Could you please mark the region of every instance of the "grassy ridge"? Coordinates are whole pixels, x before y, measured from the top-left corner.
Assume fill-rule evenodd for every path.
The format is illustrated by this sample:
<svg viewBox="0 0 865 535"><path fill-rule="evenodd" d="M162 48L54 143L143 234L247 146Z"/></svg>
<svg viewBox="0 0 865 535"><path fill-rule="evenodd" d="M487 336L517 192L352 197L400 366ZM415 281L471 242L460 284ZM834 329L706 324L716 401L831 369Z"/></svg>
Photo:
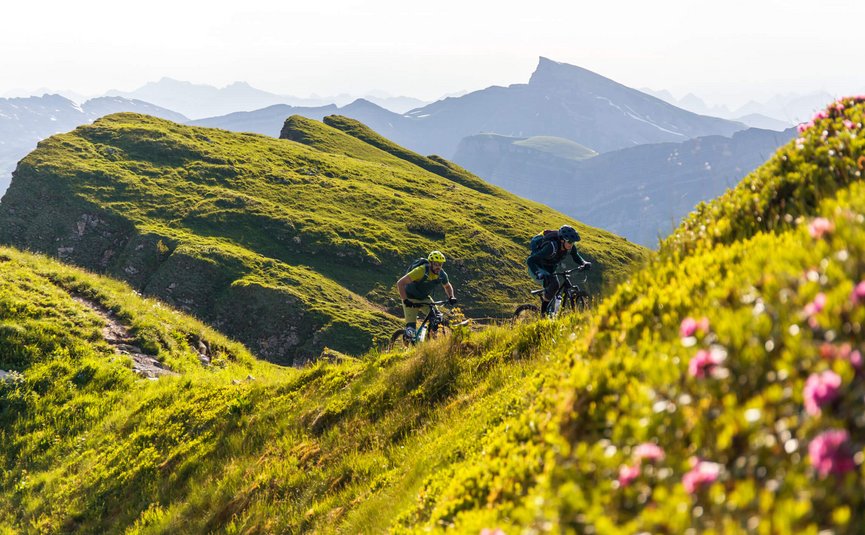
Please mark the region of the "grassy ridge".
<svg viewBox="0 0 865 535"><path fill-rule="evenodd" d="M19 164L13 183L0 205L0 241L38 251L127 280L138 289L194 314L248 345L257 355L283 364L317 357L325 345L358 355L384 338L400 323L394 283L412 259L433 249L440 249L451 259L447 267L465 309L472 315L504 314L525 299L531 286L523 263L529 237L544 227L556 227L568 220L557 213L489 186L453 165L407 153L354 122L338 123L358 138L318 122L291 118L286 125L303 144L260 136L184 126L142 115L118 114L45 141ZM572 222L585 237L580 248L597 266L590 279L594 293L605 293L648 253L611 234Z"/></svg>

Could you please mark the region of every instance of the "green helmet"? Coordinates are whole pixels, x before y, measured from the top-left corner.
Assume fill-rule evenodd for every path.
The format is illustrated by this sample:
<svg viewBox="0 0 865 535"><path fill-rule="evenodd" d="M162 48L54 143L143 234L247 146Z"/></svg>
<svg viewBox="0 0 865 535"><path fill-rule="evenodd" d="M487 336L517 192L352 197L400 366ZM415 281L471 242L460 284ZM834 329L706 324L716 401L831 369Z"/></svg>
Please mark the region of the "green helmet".
<svg viewBox="0 0 865 535"><path fill-rule="evenodd" d="M445 263L445 258L444 254L437 250L433 251L428 255L427 260L430 262Z"/></svg>

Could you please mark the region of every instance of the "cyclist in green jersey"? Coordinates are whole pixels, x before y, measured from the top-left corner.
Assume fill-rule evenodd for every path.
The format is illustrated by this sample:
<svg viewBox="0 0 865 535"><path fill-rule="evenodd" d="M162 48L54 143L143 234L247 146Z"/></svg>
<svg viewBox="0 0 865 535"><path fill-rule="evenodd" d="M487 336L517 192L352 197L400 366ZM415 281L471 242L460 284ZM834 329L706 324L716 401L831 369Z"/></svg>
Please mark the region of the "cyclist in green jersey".
<svg viewBox="0 0 865 535"><path fill-rule="evenodd" d="M437 286L442 286L448 299L448 304L452 306L456 304L457 300L454 293L454 289L449 280L447 274L442 268L446 257L439 251L432 251L426 259L421 259L413 264L411 269L397 281L397 288L403 307L406 328L406 337L411 339L415 336L416 323L420 308L429 307L428 303L431 299L430 294Z"/></svg>

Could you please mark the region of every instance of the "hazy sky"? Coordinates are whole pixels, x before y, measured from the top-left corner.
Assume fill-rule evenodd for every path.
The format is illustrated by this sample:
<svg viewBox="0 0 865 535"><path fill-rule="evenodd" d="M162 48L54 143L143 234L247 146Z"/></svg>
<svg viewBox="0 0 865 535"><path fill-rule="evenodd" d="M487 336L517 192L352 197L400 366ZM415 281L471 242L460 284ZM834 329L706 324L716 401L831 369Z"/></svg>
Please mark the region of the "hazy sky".
<svg viewBox="0 0 865 535"><path fill-rule="evenodd" d="M540 55L581 66L635 88L669 89L677 96L693 91L711 103L739 104L751 98L765 98L780 92L824 90L836 95L865 92L861 27L865 14L864 0L664 0L470 1L315 0L103 1L5 0L0 10L0 96L14 90L46 87L95 95L111 89L131 90L164 76L222 87L240 79L267 91L298 96L366 93L373 89L431 100L447 93L527 81Z"/></svg>

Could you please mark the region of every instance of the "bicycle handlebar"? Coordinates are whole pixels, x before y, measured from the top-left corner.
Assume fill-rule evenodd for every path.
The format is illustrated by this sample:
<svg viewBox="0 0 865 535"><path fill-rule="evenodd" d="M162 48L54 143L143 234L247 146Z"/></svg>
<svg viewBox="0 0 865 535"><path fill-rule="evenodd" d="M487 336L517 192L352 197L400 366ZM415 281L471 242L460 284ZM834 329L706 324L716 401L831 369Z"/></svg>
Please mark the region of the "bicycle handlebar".
<svg viewBox="0 0 865 535"><path fill-rule="evenodd" d="M416 308L420 308L420 307L432 305L439 306L448 304L449 303L445 300L441 301L434 301L420 302L416 302L412 304L412 307Z"/></svg>
<svg viewBox="0 0 865 535"><path fill-rule="evenodd" d="M573 272L581 272L586 270L586 268L581 266L581 267L574 268L562 271L563 272L554 272L554 275L568 275L572 273Z"/></svg>

